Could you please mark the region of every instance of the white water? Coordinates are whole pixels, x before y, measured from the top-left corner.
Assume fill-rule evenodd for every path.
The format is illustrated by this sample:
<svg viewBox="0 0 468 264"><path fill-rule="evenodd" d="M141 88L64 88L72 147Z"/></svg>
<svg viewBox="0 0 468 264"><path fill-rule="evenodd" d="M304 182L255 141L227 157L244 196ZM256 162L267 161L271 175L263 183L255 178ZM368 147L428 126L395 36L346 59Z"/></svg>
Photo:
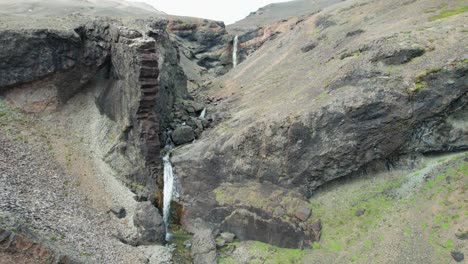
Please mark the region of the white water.
<svg viewBox="0 0 468 264"><path fill-rule="evenodd" d="M233 43L233 67L236 67L238 63L237 53L238 51L238 36L235 36Z"/></svg>
<svg viewBox="0 0 468 264"><path fill-rule="evenodd" d="M173 170L172 165L170 159L170 153L163 158L164 168L164 177L163 200L163 218L166 228L166 240L169 240L170 236L169 229L170 211L170 207L172 199L173 193L174 181Z"/></svg>
<svg viewBox="0 0 468 264"><path fill-rule="evenodd" d="M204 108L199 117L199 118L204 119L205 119L206 114L207 110L208 109Z"/></svg>

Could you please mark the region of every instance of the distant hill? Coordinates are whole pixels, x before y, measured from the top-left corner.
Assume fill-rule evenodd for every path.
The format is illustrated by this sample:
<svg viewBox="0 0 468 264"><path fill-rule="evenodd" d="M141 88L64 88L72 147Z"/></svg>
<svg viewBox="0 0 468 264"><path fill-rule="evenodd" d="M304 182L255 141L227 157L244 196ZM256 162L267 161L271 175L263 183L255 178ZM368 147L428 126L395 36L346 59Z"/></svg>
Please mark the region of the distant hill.
<svg viewBox="0 0 468 264"><path fill-rule="evenodd" d="M49 0L45 1L29 0L2 0L0 3L0 14L38 16L57 16L66 15L74 13L79 13L87 15L106 16L123 16L140 15L163 14L164 13L155 9L151 6L147 4L138 2L130 2L122 0Z"/></svg>
<svg viewBox="0 0 468 264"><path fill-rule="evenodd" d="M274 22L294 16L307 15L318 11L324 8L343 1L344 0L298 0L287 2L270 4L257 10L256 12L252 12L249 16L235 23L228 26L229 31L234 31L238 30L243 31L270 24Z"/></svg>

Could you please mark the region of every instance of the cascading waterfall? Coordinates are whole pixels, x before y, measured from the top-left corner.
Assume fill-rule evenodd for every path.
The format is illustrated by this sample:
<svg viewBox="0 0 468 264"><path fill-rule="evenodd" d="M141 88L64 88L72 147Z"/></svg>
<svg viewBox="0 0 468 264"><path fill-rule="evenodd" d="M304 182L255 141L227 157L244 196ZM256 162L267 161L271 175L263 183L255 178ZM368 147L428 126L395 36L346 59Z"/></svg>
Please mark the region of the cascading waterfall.
<svg viewBox="0 0 468 264"><path fill-rule="evenodd" d="M205 119L206 114L207 110L208 109L204 108L199 117L199 118L204 119Z"/></svg>
<svg viewBox="0 0 468 264"><path fill-rule="evenodd" d="M169 153L163 158L164 168L164 177L163 200L163 218L166 228L166 240L170 239L169 225L170 217L170 207L172 199L173 194L174 180L173 170L172 165L170 159L170 153Z"/></svg>
<svg viewBox="0 0 468 264"><path fill-rule="evenodd" d="M237 34L234 38L233 45L233 67L236 67L238 63L238 58L237 54L238 50L238 38Z"/></svg>

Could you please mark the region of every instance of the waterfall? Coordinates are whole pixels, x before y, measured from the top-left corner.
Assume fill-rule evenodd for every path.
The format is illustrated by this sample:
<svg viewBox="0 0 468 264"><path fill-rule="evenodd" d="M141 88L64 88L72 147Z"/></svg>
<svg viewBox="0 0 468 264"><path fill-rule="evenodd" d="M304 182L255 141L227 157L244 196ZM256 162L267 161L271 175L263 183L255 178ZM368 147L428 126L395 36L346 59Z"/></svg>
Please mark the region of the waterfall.
<svg viewBox="0 0 468 264"><path fill-rule="evenodd" d="M205 119L206 114L207 110L208 109L204 108L199 117L199 118L204 119Z"/></svg>
<svg viewBox="0 0 468 264"><path fill-rule="evenodd" d="M238 50L238 36L236 35L233 42L233 67L236 67L238 63L238 58L237 54Z"/></svg>
<svg viewBox="0 0 468 264"><path fill-rule="evenodd" d="M166 228L166 240L169 240L170 236L169 228L170 220L170 207L172 199L173 193L174 180L173 171L172 165L170 159L170 153L169 153L163 158L164 168L164 178L163 201L163 218Z"/></svg>

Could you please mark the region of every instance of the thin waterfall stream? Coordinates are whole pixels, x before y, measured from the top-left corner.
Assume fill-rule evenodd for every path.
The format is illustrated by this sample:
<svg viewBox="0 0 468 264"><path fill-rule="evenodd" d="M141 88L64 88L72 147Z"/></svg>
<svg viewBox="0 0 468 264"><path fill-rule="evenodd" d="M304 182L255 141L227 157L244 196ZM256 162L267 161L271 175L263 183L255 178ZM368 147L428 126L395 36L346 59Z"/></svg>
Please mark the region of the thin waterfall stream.
<svg viewBox="0 0 468 264"><path fill-rule="evenodd" d="M237 54L238 50L238 37L237 34L234 38L233 45L233 56L232 54L233 60L233 67L236 67L238 63L238 58Z"/></svg>
<svg viewBox="0 0 468 264"><path fill-rule="evenodd" d="M163 157L164 169L164 177L163 200L163 220L165 224L166 230L166 240L169 240L171 236L169 229L170 221L170 208L173 194L174 184L174 180L173 169L172 164L170 160L170 152Z"/></svg>
<svg viewBox="0 0 468 264"><path fill-rule="evenodd" d="M204 108L201 113L199 117L199 118L204 119L205 119L207 110L208 109Z"/></svg>

